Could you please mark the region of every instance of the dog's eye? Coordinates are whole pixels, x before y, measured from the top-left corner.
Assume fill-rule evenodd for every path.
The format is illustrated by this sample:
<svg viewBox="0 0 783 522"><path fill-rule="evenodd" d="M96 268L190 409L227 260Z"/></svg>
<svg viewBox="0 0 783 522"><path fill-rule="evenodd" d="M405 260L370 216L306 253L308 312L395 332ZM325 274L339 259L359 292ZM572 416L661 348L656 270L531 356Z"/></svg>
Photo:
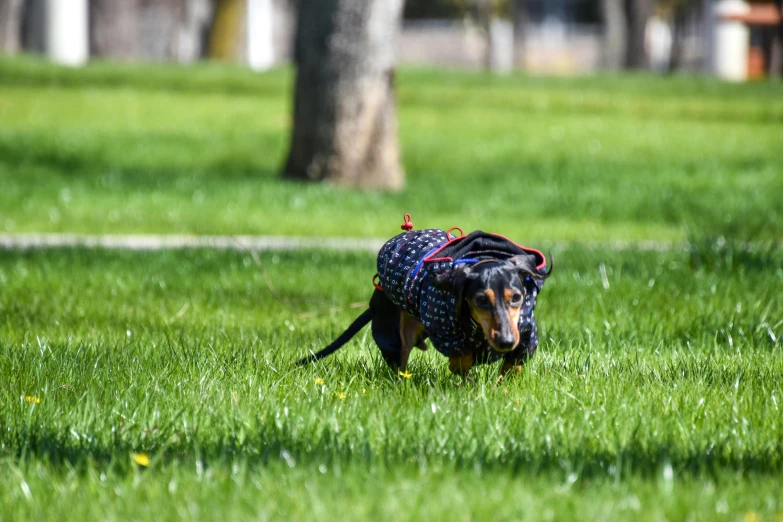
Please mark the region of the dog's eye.
<svg viewBox="0 0 783 522"><path fill-rule="evenodd" d="M476 305L481 308L489 308L491 305L490 300L484 295L479 295L475 300Z"/></svg>
<svg viewBox="0 0 783 522"><path fill-rule="evenodd" d="M516 293L511 296L510 304L513 306L518 306L521 304L523 297L521 294L517 293Z"/></svg>

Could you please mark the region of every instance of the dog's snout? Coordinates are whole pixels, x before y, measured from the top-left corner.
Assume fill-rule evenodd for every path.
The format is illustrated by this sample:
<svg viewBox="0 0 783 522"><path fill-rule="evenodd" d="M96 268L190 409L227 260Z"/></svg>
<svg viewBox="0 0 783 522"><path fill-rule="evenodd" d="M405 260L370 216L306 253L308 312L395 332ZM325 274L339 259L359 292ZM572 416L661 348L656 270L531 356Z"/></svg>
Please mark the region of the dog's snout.
<svg viewBox="0 0 783 522"><path fill-rule="evenodd" d="M512 336L503 336L497 338L496 341L497 348L502 351L508 351L513 349L516 344L516 339Z"/></svg>

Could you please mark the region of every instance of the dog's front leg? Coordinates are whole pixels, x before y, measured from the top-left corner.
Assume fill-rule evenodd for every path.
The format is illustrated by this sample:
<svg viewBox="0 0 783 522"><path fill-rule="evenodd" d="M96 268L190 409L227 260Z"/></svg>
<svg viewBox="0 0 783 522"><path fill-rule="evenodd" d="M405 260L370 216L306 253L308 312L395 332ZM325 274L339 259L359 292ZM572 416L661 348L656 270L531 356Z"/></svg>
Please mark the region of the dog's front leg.
<svg viewBox="0 0 783 522"><path fill-rule="evenodd" d="M513 361L505 360L502 367L500 376L497 377L496 384L498 384L504 380L505 376L510 373L513 375L517 375L521 373L523 369L523 364L520 364L519 361Z"/></svg>
<svg viewBox="0 0 783 522"><path fill-rule="evenodd" d="M424 328L421 322L414 318L406 312L402 312L400 320L400 329L401 347L400 364L399 368L402 372L406 370L410 354L414 346L422 342L424 337Z"/></svg>
<svg viewBox="0 0 783 522"><path fill-rule="evenodd" d="M501 376L504 376L513 370L515 374L520 373L523 369L523 365L518 363L517 361L504 361L501 371Z"/></svg>
<svg viewBox="0 0 783 522"><path fill-rule="evenodd" d="M474 360L473 353L467 353L469 354L458 356L450 356L449 361L449 370L456 375L458 375L467 378L469 372L473 365Z"/></svg>

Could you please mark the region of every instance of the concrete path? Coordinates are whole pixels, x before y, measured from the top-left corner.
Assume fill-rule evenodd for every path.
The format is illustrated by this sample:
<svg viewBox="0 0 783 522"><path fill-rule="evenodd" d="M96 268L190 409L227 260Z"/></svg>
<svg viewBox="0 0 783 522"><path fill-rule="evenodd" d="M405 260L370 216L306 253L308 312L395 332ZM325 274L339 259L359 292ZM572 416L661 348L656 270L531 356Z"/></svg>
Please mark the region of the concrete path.
<svg viewBox="0 0 783 522"><path fill-rule="evenodd" d="M133 250L154 250L188 248L208 248L242 250L250 249L256 251L311 249L342 250L377 252L387 239L376 238L332 237L266 236L239 235L235 236L161 235L106 235L58 234L16 234L0 233L0 249L15 250L67 247L80 247ZM685 245L668 242L648 241L615 241L579 243L589 248L616 250L624 250L628 249L662 251L677 249L684 249ZM565 250L570 244L566 242L537 242L536 246L549 250Z"/></svg>
<svg viewBox="0 0 783 522"><path fill-rule="evenodd" d="M232 236L168 235L88 235L63 233L65 234L0 234L0 249L23 249L69 247L80 247L133 250L152 250L194 248L206 248L242 250L251 249L256 251L281 250L294 250L306 248L333 250L370 251L377 252L385 242L381 239L373 239L342 237L253 236L242 235Z"/></svg>

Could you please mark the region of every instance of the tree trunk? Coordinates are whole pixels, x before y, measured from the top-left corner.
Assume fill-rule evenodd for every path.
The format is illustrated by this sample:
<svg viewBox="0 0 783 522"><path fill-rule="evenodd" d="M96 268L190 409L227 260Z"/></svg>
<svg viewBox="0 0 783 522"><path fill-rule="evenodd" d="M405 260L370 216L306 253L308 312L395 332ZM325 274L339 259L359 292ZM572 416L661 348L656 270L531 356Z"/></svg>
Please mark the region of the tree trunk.
<svg viewBox="0 0 783 522"><path fill-rule="evenodd" d="M527 0L512 0L511 5L511 16L513 24L513 33L514 51L513 61L516 68L524 69L526 62L525 33L528 20L528 15Z"/></svg>
<svg viewBox="0 0 783 522"><path fill-rule="evenodd" d="M189 63L197 60L205 56L206 52L208 28L213 16L213 0L187 0L184 7L178 33L178 40L175 55L175 59L181 63Z"/></svg>
<svg viewBox="0 0 783 522"><path fill-rule="evenodd" d="M627 40L626 21L624 0L601 0L601 7L604 30L603 49L603 66L608 69L613 70L621 69L624 65L627 45Z"/></svg>
<svg viewBox="0 0 783 522"><path fill-rule="evenodd" d="M170 60L176 56L178 45L178 37L181 21L184 17L185 0L142 0L138 15L139 19L140 52L145 60L160 61Z"/></svg>
<svg viewBox="0 0 783 522"><path fill-rule="evenodd" d="M16 54L19 50L21 46L21 34L22 16L24 0L0 0L0 54Z"/></svg>
<svg viewBox="0 0 783 522"><path fill-rule="evenodd" d="M99 57L126 60L130 60L138 58L140 54L140 32L139 24L141 1L137 0L90 0L90 54Z"/></svg>
<svg viewBox="0 0 783 522"><path fill-rule="evenodd" d="M404 175L400 162L397 139L397 121L393 87L395 47L402 15L403 0L300 0L295 55L297 70L294 100L294 121L289 154L283 172L285 179L324 181L355 187L397 189L403 186Z"/></svg>
<svg viewBox="0 0 783 522"><path fill-rule="evenodd" d="M243 32L244 4L243 0L216 0L215 11L209 41L209 58L224 61L239 61L242 57Z"/></svg>
<svg viewBox="0 0 783 522"><path fill-rule="evenodd" d="M493 15L493 8L491 0L475 0L475 8L477 25L484 41L484 52L482 60L482 65L485 70L491 70L492 66L492 57L494 53L493 47L493 41L491 35L491 23Z"/></svg>
<svg viewBox="0 0 783 522"><path fill-rule="evenodd" d="M668 67L668 72L673 73L677 71L682 67L684 55L684 44L686 27L688 20L688 8L687 3L681 3L675 7L672 22L672 44L670 52L670 57Z"/></svg>
<svg viewBox="0 0 783 522"><path fill-rule="evenodd" d="M628 32L627 49L625 64L628 69L646 69L648 66L648 58L645 46L645 31L647 22L652 10L653 4L652 0L626 0L626 12Z"/></svg>
<svg viewBox="0 0 783 522"><path fill-rule="evenodd" d="M714 74L713 54L715 21L713 14L713 5L712 0L699 0L700 14L701 58L701 73L706 74Z"/></svg>
<svg viewBox="0 0 783 522"><path fill-rule="evenodd" d="M21 49L26 52L31 52L39 54L46 54L46 17L45 8L46 0L24 0L22 12L21 33Z"/></svg>
<svg viewBox="0 0 783 522"><path fill-rule="evenodd" d="M194 61L204 55L206 29L211 19L212 9L212 0L91 0L91 50L93 55L106 58L125 60L141 59L157 61L165 61L174 60L185 63Z"/></svg>

